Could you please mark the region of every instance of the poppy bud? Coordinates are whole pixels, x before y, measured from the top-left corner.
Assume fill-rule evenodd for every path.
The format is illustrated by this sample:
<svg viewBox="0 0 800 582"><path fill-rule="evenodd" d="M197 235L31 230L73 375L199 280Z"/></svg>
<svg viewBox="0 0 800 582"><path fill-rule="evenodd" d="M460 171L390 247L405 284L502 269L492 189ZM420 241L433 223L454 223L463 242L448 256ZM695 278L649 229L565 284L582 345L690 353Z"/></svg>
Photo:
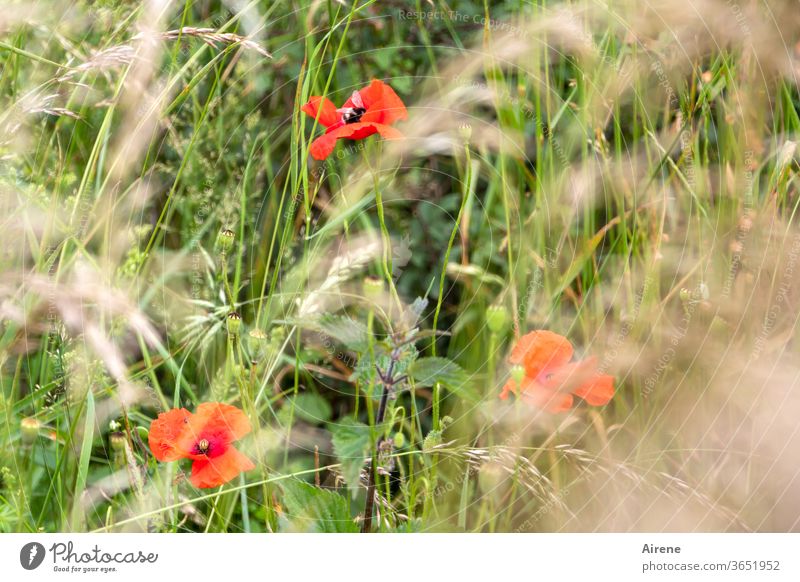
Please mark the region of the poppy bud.
<svg viewBox="0 0 800 582"><path fill-rule="evenodd" d="M363 296L371 301L377 301L383 294L385 286L383 279L373 276L366 276L363 282Z"/></svg>
<svg viewBox="0 0 800 582"><path fill-rule="evenodd" d="M109 434L109 448L111 449L112 457L112 463L118 467L124 466L126 461L126 441L124 433L120 432L113 432Z"/></svg>
<svg viewBox="0 0 800 582"><path fill-rule="evenodd" d="M520 365L516 365L511 368L510 372L510 376L517 386L521 384L525 377L526 372L524 367Z"/></svg>
<svg viewBox="0 0 800 582"><path fill-rule="evenodd" d="M494 334L501 334L505 329L509 320L509 314L507 309L502 305L491 305L486 312L486 321L490 331Z"/></svg>
<svg viewBox="0 0 800 582"><path fill-rule="evenodd" d="M144 442L148 442L149 434L149 432L147 428L140 426L135 428L137 429L136 430L140 439Z"/></svg>
<svg viewBox="0 0 800 582"><path fill-rule="evenodd" d="M248 335L248 350L253 361L259 361L263 359L266 353L268 342L268 335L262 330L257 328L251 330Z"/></svg>
<svg viewBox="0 0 800 582"><path fill-rule="evenodd" d="M113 432L109 434L109 445L113 452L119 452L124 451L125 447L125 437L124 433L120 432Z"/></svg>
<svg viewBox="0 0 800 582"><path fill-rule="evenodd" d="M41 424L38 420L32 417L25 417L20 422L20 430L22 443L28 445L33 444L38 437Z"/></svg>
<svg viewBox="0 0 800 582"><path fill-rule="evenodd" d="M238 336L241 326L241 316L238 312L232 311L227 314L227 331L230 336Z"/></svg>
<svg viewBox="0 0 800 582"><path fill-rule="evenodd" d="M224 229L220 231L217 237L217 245L221 253L225 254L231 250L233 246L235 239L235 234L233 230L228 229Z"/></svg>
<svg viewBox="0 0 800 582"><path fill-rule="evenodd" d="M394 446L394 447L398 449L402 448L405 444L405 436L402 432L398 432L393 436Z"/></svg>

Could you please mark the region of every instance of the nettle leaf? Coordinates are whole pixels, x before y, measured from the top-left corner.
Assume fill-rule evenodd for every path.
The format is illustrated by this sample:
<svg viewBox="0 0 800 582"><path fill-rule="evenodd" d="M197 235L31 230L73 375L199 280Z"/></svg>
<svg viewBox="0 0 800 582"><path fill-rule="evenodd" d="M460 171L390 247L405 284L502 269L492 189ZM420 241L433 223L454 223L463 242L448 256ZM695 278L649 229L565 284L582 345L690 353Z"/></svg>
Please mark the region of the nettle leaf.
<svg viewBox="0 0 800 582"><path fill-rule="evenodd" d="M354 369L351 380L361 382L371 397L378 398L380 394L380 380L377 374L377 367L386 372L389 368L391 361L391 348L382 344L374 344L372 354L368 351L361 355ZM394 377L399 377L408 373L408 368L418 356L418 350L412 344L408 344L403 347L399 358L394 367L393 372ZM368 386L372 386L371 393Z"/></svg>
<svg viewBox="0 0 800 582"><path fill-rule="evenodd" d="M291 530L296 531L326 533L352 533L357 532L358 528L351 516L347 500L342 496L333 491L319 488L294 478L282 482L281 486L284 492L283 499Z"/></svg>
<svg viewBox="0 0 800 582"><path fill-rule="evenodd" d="M320 318L316 325L321 332L339 342L349 349L361 353L366 352L369 348L369 333L368 328L361 323L349 317L332 315L327 315Z"/></svg>
<svg viewBox="0 0 800 582"><path fill-rule="evenodd" d="M353 497L356 495L359 483L360 473L366 459L371 443L370 435L371 431L369 426L349 418L345 418L329 426L332 436L332 441L335 453L342 466L342 472L345 480L351 490Z"/></svg>
<svg viewBox="0 0 800 582"><path fill-rule="evenodd" d="M424 357L416 360L408 367L408 373L418 386L433 386L437 381L451 391L472 401L478 401L478 396L469 385L469 379L467 373L456 363L446 358L438 357Z"/></svg>
<svg viewBox="0 0 800 582"><path fill-rule="evenodd" d="M312 392L304 392L299 394L290 401L294 404L294 416L313 424L318 424L329 421L332 415L332 409L330 403L321 396ZM289 406L284 407L288 410Z"/></svg>

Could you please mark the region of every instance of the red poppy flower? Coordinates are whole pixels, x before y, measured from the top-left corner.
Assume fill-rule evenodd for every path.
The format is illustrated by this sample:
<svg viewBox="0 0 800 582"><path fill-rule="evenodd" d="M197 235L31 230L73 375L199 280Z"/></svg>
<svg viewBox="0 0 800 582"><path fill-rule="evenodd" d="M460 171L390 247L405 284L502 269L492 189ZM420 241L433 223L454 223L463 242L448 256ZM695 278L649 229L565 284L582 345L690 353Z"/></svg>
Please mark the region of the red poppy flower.
<svg viewBox="0 0 800 582"><path fill-rule="evenodd" d="M326 128L325 134L315 139L311 145L310 152L315 159L324 160L331 154L338 139L360 140L377 133L386 139L402 138L402 133L390 126L395 122L407 118L407 111L404 104L391 87L379 80L373 80L369 86L353 93L341 108L337 108L327 97L314 96L300 109L314 119L318 119L319 124Z"/></svg>
<svg viewBox="0 0 800 582"><path fill-rule="evenodd" d="M525 370L525 376L519 384L512 378L503 387L500 399L507 399L510 392L514 393L528 403L551 412L562 412L571 408L574 400L573 395L580 397L590 405L599 406L607 404L614 395L614 376L598 374L596 358L592 357L582 361L570 362L573 354L573 348L570 342L564 337L546 330L538 330L527 334L519 339L509 358L510 363L523 366Z"/></svg>
<svg viewBox="0 0 800 582"><path fill-rule="evenodd" d="M251 426L245 414L236 407L222 403L211 402L199 404L195 415L184 409L173 409L161 414L151 424L149 435L149 445L154 455L159 461L168 462L186 458L193 459L190 481L198 488L209 488L221 485L231 480L241 472L253 469L255 466L251 460L234 448L231 444L251 431Z"/></svg>

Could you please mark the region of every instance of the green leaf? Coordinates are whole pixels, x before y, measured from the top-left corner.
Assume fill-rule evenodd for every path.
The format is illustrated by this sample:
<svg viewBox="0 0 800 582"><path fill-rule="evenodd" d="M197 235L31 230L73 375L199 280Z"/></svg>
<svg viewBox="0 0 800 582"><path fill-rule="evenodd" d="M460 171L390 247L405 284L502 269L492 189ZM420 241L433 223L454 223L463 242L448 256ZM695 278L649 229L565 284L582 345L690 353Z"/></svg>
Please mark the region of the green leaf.
<svg viewBox="0 0 800 582"><path fill-rule="evenodd" d="M87 393L83 440L81 446L77 475L75 485L75 494L74 498L71 519L71 530L76 532L80 530L85 521L84 505L83 504L88 475L96 419L95 416L95 404L93 394L91 388Z"/></svg>
<svg viewBox="0 0 800 582"><path fill-rule="evenodd" d="M336 492L315 487L296 478L292 478L283 482L281 486L284 493L283 498L291 531L326 533L353 533L359 531L350 514L347 500Z"/></svg>
<svg viewBox="0 0 800 582"><path fill-rule="evenodd" d="M312 392L302 392L292 399L294 406L294 414L296 418L302 419L312 424L318 424L329 421L332 415L331 405L321 396Z"/></svg>
<svg viewBox="0 0 800 582"><path fill-rule="evenodd" d="M332 434L332 441L335 453L342 466L342 472L345 480L351 490L353 497L356 494L359 482L360 473L366 459L371 442L370 436L371 432L370 427L347 417L329 427Z"/></svg>
<svg viewBox="0 0 800 582"><path fill-rule="evenodd" d="M446 358L438 357L426 357L417 359L409 368L408 373L413 378L417 385L424 386L431 386L437 382L439 382L448 388L454 391L458 391L466 385L468 381L467 375L459 365Z"/></svg>
<svg viewBox="0 0 800 582"><path fill-rule="evenodd" d="M367 328L361 323L349 317L330 315L326 315L319 319L316 325L321 332L339 342L349 349L358 352L363 353L369 349L369 333Z"/></svg>
<svg viewBox="0 0 800 582"><path fill-rule="evenodd" d="M418 359L409 366L408 373L418 386L433 386L437 381L454 393L472 402L476 402L480 400L479 396L469 384L469 378L466 372L456 363L446 358L438 357L426 357Z"/></svg>

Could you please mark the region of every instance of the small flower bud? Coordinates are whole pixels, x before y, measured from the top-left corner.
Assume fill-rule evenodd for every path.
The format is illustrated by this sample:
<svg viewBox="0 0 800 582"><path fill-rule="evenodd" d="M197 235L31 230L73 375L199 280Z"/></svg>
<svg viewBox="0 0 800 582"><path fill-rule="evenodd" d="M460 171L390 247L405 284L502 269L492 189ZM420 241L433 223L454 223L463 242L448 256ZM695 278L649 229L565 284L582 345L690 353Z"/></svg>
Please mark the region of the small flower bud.
<svg viewBox="0 0 800 582"><path fill-rule="evenodd" d="M261 361L265 356L268 345L268 335L262 330L257 328L251 330L248 334L247 343L249 352L252 359L255 362Z"/></svg>
<svg viewBox="0 0 800 582"><path fill-rule="evenodd" d="M22 443L28 445L33 444L36 440L39 434L41 423L36 419L32 417L25 417L20 422L20 430Z"/></svg>
<svg viewBox="0 0 800 582"><path fill-rule="evenodd" d="M363 282L363 293L365 298L371 301L376 301L383 295L385 286L384 280L374 276L366 276Z"/></svg>
<svg viewBox="0 0 800 582"><path fill-rule="evenodd" d="M109 434L109 445L112 451L117 452L124 452L125 446L125 436L123 432L113 432Z"/></svg>
<svg viewBox="0 0 800 582"><path fill-rule="evenodd" d="M500 334L504 332L509 321L509 314L507 309L502 305L491 305L486 312L486 321L490 331L494 334Z"/></svg>
<svg viewBox="0 0 800 582"><path fill-rule="evenodd" d="M225 254L229 252L233 247L235 239L235 234L233 230L228 229L224 229L220 231L217 237L217 245L221 253Z"/></svg>
<svg viewBox="0 0 800 582"><path fill-rule="evenodd" d="M402 448L405 444L406 439L404 433L400 432L394 433L393 439L394 443L394 447L398 449Z"/></svg>
<svg viewBox="0 0 800 582"><path fill-rule="evenodd" d="M510 372L510 376L517 386L521 385L521 384L525 377L525 370L523 366L519 365L516 365L511 368Z"/></svg>
<svg viewBox="0 0 800 582"><path fill-rule="evenodd" d="M145 443L147 443L149 438L149 432L147 428L142 426L137 426L136 430L140 439Z"/></svg>
<svg viewBox="0 0 800 582"><path fill-rule="evenodd" d="M115 467L121 467L125 465L126 461L126 441L125 434L121 432L113 432L109 434L109 445L112 455L112 462Z"/></svg>
<svg viewBox="0 0 800 582"><path fill-rule="evenodd" d="M238 336L241 326L241 316L238 312L232 311L227 314L227 331L230 336Z"/></svg>

